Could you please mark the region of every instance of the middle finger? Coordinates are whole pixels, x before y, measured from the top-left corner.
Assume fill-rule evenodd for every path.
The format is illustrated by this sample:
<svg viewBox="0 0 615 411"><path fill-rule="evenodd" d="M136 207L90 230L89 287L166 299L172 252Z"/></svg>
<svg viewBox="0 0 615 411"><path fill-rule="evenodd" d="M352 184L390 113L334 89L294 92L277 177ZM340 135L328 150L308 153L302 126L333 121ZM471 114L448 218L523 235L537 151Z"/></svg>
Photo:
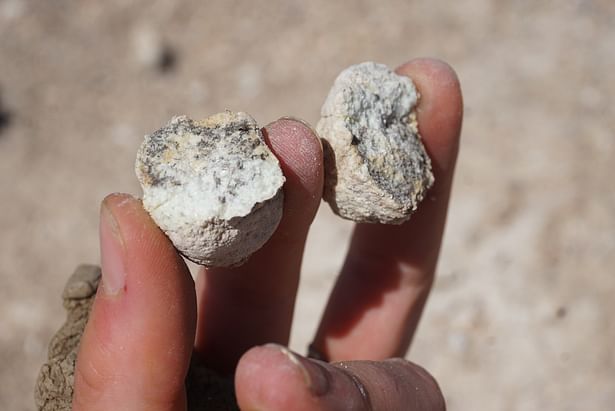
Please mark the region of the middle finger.
<svg viewBox="0 0 615 411"><path fill-rule="evenodd" d="M263 132L266 141L280 162L286 181L284 187L284 208L282 220L272 238L243 265L235 268L216 268L202 269L197 279L198 316L195 349L200 360L209 367L224 374L231 373L240 357L249 347L270 342L284 344L288 343L303 251L308 230L317 210L322 193L323 177L322 148L318 139L311 129L300 121L289 119L282 119L268 125Z"/></svg>

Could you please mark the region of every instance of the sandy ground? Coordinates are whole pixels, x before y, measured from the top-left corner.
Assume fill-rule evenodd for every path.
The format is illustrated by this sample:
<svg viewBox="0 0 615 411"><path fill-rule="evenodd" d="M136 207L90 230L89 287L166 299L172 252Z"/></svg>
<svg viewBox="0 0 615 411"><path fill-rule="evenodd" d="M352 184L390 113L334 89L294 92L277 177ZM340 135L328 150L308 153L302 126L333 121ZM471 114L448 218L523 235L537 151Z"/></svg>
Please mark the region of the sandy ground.
<svg viewBox="0 0 615 411"><path fill-rule="evenodd" d="M198 118L225 108L248 111L262 124L289 113L315 124L320 106L336 74L347 65L371 59L393 66L415 56L436 56L450 62L459 72L467 105L463 141L438 280L409 357L432 371L440 381L451 410L612 410L615 399L615 198L613 175L615 155L615 110L611 101L615 91L615 5L610 1L508 1L464 0L447 2L415 1L207 1L107 1L103 2L0 0L0 410L31 410L33 381L45 355L47 341L64 319L59 297L63 283L78 262L97 262L97 207L104 194L115 191L140 192L133 171L134 154L143 136L179 112ZM302 352L309 340L344 253L351 225L335 218L323 206L310 236L291 347Z"/></svg>

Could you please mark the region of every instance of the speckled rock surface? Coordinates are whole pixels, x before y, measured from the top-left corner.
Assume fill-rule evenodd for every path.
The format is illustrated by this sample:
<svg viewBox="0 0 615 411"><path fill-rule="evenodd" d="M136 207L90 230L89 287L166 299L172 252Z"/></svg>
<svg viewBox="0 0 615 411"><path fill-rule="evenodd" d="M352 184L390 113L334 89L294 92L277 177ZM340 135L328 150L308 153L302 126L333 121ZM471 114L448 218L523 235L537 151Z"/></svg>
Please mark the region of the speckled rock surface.
<svg viewBox="0 0 615 411"><path fill-rule="evenodd" d="M282 216L283 198L282 186L285 180L277 159L268 148L254 119L245 113L226 111L196 122L184 116L174 118L164 127L146 137L137 155L136 172L143 189L143 205L158 225L169 237L178 250L188 258L198 264L210 266L232 266L241 264L267 241L275 230Z"/></svg>
<svg viewBox="0 0 615 411"><path fill-rule="evenodd" d="M35 388L35 401L38 411L70 411L73 397L74 373L80 340L86 326L99 282L101 274L100 267L93 265L80 265L69 279L62 295L64 307L67 312L66 323L56 332L49 345L48 360L41 368ZM234 411L238 409L235 401L232 381L220 377L211 370L192 362L186 378L186 386L188 402L188 411Z"/></svg>
<svg viewBox="0 0 615 411"><path fill-rule="evenodd" d="M317 126L317 131L324 140L326 175L324 197L335 213L344 218L359 222L398 224L408 220L434 181L430 160L420 140L415 110L420 96L410 79L396 74L384 65L371 62L366 62L349 67L338 76L321 110L322 117Z"/></svg>

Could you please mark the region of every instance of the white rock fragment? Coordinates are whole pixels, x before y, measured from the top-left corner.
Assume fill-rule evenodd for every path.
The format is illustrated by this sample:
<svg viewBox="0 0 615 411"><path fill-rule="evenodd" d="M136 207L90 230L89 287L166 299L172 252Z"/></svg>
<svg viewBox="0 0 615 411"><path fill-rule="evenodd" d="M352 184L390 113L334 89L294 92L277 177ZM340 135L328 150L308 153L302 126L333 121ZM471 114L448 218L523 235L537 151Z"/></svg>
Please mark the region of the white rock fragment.
<svg viewBox="0 0 615 411"><path fill-rule="evenodd" d="M227 111L197 122L184 116L173 118L166 126L147 136L137 154L136 173L143 189L143 205L157 224L167 235L179 251L189 259L201 265L221 267L239 265L268 240L275 230L282 216L283 200L282 186L285 180L278 161L266 145L260 130L253 118L242 112L234 113Z"/></svg>
<svg viewBox="0 0 615 411"><path fill-rule="evenodd" d="M415 110L420 96L409 77L397 75L384 65L368 62L349 67L338 76L321 110L321 119L317 126L317 131L323 140L326 172L324 198L330 205L334 212L344 218L359 222L398 224L407 221L434 182L430 160L420 140Z"/></svg>

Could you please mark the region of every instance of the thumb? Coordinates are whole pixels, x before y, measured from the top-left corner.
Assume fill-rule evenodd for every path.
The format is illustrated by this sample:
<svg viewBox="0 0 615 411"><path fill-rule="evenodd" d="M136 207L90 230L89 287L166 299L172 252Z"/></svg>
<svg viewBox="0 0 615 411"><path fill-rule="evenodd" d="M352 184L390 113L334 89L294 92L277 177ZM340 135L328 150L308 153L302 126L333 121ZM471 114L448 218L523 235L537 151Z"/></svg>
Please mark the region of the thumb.
<svg viewBox="0 0 615 411"><path fill-rule="evenodd" d="M75 372L73 410L105 410L116 409L133 410L144 409L156 411L186 410L184 381L188 368L195 334L196 302L193 281L185 264L172 245L143 209L139 200L125 194L114 194L107 197L101 206L100 233L102 280L82 339Z"/></svg>
<svg viewBox="0 0 615 411"><path fill-rule="evenodd" d="M279 411L291 410L296 411L326 411L331 410L378 411L445 411L446 407L442 393L435 379L425 370L417 365L399 358L382 361L354 361L335 363L327 363L299 356L282 346L270 344L252 348L241 359L236 370L235 383L238 403L241 409Z"/></svg>

